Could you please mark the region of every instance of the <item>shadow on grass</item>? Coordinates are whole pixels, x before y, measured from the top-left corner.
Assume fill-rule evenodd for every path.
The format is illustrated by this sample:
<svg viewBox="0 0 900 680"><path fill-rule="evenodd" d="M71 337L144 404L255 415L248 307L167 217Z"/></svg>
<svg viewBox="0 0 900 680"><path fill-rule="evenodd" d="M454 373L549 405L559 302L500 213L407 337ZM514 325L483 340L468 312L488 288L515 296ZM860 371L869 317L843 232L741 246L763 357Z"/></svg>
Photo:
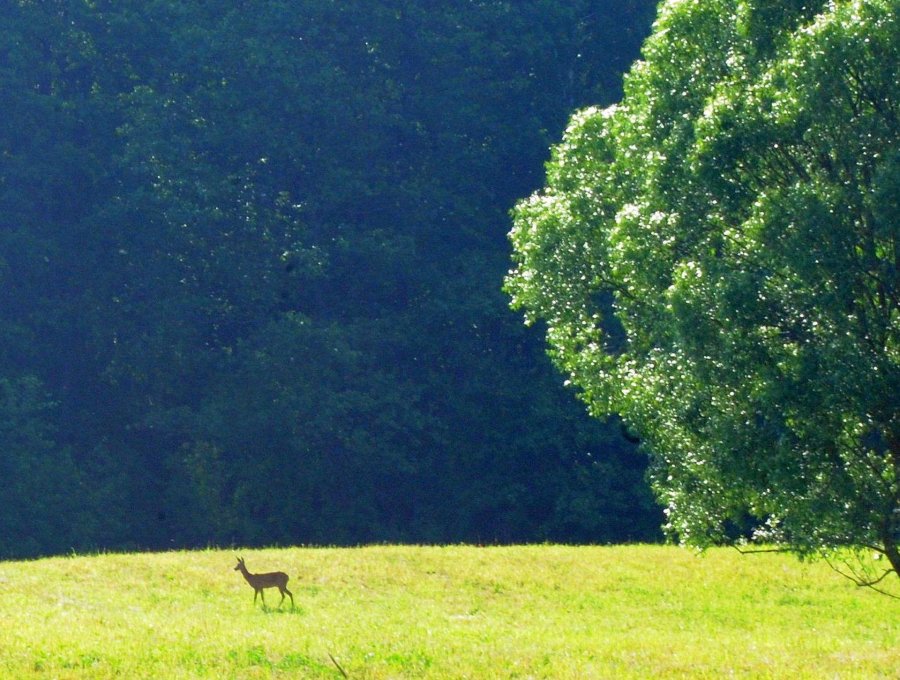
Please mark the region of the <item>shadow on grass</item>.
<svg viewBox="0 0 900 680"><path fill-rule="evenodd" d="M263 605L260 610L263 614L276 615L305 615L305 610L301 607L297 606L281 607L271 607L267 605Z"/></svg>

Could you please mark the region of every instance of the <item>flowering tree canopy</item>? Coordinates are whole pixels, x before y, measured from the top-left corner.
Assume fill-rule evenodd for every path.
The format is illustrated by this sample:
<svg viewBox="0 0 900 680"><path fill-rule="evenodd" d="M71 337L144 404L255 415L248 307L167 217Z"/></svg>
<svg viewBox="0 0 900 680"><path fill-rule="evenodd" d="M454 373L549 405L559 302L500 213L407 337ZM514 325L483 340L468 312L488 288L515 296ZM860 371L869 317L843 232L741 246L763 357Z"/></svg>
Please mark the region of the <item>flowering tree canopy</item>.
<svg viewBox="0 0 900 680"><path fill-rule="evenodd" d="M619 413L653 455L652 483L667 508L668 532L695 546L752 538L809 555L848 549L875 550L900 577L900 229L900 148L898 134L900 39L896 0L800 1L673 0L663 4L652 34L626 79L624 97L618 106L576 112L548 167L546 188L516 206L511 236L514 264L505 288L528 321L544 320L551 353L596 416Z"/></svg>

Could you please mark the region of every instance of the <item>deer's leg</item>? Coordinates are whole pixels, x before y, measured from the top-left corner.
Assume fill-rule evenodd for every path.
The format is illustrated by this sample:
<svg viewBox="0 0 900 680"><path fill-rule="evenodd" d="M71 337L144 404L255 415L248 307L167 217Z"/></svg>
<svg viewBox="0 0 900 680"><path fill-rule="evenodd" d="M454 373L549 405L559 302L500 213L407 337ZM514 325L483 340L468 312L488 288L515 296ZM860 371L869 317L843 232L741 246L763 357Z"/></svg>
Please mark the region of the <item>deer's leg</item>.
<svg viewBox="0 0 900 680"><path fill-rule="evenodd" d="M285 586L284 590L288 595L290 598L292 609L294 606L294 602L293 597L291 591L289 591ZM283 599L283 594L282 596L282 601Z"/></svg>

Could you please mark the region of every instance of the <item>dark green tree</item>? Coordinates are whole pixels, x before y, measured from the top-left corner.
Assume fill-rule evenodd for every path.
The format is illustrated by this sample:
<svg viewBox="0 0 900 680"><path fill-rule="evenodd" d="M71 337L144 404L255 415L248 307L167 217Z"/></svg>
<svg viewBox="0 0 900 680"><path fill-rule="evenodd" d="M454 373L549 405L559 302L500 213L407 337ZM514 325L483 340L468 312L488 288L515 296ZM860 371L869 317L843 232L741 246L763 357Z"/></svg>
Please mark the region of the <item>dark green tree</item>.
<svg viewBox="0 0 900 680"><path fill-rule="evenodd" d="M807 555L853 549L878 552L900 576L900 352L897 204L900 199L896 64L900 34L895 0L857 0L833 3L717 2L666 2L617 106L576 113L550 164L546 189L518 205L512 237L516 266L506 283L516 306L526 310L528 320L545 319L552 354L596 414L621 413L653 454L653 484L667 508L669 532L690 543L704 545L748 535Z"/></svg>
<svg viewBox="0 0 900 680"><path fill-rule="evenodd" d="M80 504L84 479L67 450L60 448L53 438L45 412L53 408L53 404L48 402L39 381L31 377L15 379L0 378L0 472L4 480L0 495L0 555L34 556L68 550L72 546L80 519L88 520L91 514Z"/></svg>
<svg viewBox="0 0 900 680"><path fill-rule="evenodd" d="M0 4L0 186L0 281L10 294L0 297L0 376L36 376L55 408L33 412L88 483L77 490L85 515L67 535L75 548L387 540L635 540L654 536L640 458L623 459L627 444L568 403L543 358L539 339L522 328L497 288L507 267L507 211L517 197L537 187L547 146L564 123L570 106L617 97L618 77L649 25L652 2L462 2L433 7L413 1L339 2L264 0L249 11L232 3L161 0L50 0ZM618 482L607 480L604 466L621 464Z"/></svg>

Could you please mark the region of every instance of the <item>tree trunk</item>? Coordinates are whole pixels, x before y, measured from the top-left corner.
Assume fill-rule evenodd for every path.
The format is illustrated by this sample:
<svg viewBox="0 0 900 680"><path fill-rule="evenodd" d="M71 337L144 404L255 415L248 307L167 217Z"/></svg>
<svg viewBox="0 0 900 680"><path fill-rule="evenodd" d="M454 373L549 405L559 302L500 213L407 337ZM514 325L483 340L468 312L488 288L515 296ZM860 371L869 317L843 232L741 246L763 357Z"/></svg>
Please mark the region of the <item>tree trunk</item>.
<svg viewBox="0 0 900 680"><path fill-rule="evenodd" d="M896 575L900 578L900 534L900 436L892 432L888 439L894 468L894 486L893 503L887 509L883 524L882 539L885 555L891 564Z"/></svg>

